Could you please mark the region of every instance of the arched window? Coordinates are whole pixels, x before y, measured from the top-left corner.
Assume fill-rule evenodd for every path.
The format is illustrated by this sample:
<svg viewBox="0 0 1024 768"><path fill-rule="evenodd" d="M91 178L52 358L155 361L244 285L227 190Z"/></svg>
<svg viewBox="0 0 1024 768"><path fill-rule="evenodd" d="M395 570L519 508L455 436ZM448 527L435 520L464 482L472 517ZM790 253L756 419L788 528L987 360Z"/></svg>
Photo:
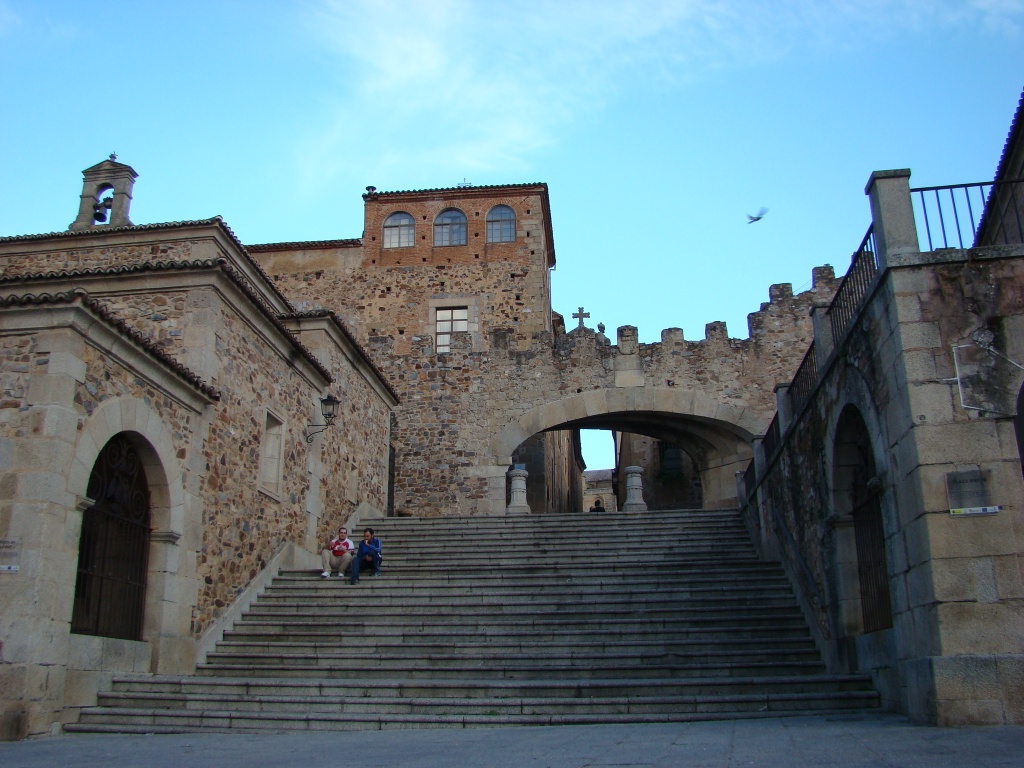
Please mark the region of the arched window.
<svg viewBox="0 0 1024 768"><path fill-rule="evenodd" d="M112 438L101 451L89 479L87 495L94 503L84 512L79 544L78 566L71 629L75 633L136 640L141 639L144 614L150 535L150 494L140 455L135 447L123 433Z"/></svg>
<svg viewBox="0 0 1024 768"><path fill-rule="evenodd" d="M383 230L384 239L383 248L411 247L414 243L415 223L413 218L410 214L403 212L397 212L392 214L385 220Z"/></svg>
<svg viewBox="0 0 1024 768"><path fill-rule="evenodd" d="M497 242L510 242L515 240L516 218L514 210L507 205L499 205L492 208L488 213L486 221L487 231L486 239L488 243Z"/></svg>
<svg viewBox="0 0 1024 768"><path fill-rule="evenodd" d="M466 245L467 241L467 220L465 214L456 209L447 209L438 216L434 224L434 246L443 246Z"/></svg>

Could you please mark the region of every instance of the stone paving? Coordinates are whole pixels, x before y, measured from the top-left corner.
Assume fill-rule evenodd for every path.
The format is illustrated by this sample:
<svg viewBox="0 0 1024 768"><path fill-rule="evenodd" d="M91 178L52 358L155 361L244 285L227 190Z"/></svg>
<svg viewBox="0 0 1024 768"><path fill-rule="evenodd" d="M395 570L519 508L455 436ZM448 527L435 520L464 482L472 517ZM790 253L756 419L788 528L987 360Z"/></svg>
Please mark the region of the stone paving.
<svg viewBox="0 0 1024 768"><path fill-rule="evenodd" d="M913 725L898 715L874 714L668 724L381 731L338 733L314 732L279 734L197 734L133 736L69 735L0 745L0 764L6 768L68 768L115 765L136 768L226 768L258 765L276 767L362 764L400 768L466 766L552 768L632 767L697 768L744 766L799 768L806 766L884 766L888 768L951 768L955 766L1021 766L1024 762L1024 727L1002 727L943 729Z"/></svg>

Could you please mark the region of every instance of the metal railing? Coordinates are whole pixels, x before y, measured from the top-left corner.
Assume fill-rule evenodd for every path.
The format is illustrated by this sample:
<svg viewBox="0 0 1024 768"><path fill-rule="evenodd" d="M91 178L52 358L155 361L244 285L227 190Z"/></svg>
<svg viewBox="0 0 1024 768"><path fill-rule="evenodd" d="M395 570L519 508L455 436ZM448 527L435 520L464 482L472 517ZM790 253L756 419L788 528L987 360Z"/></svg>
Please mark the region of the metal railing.
<svg viewBox="0 0 1024 768"><path fill-rule="evenodd" d="M868 229L859 247L852 257L851 265L839 286L828 309L828 313L834 344L839 344L849 326L863 302L877 272L877 251L873 225Z"/></svg>
<svg viewBox="0 0 1024 768"><path fill-rule="evenodd" d="M791 409L790 413L795 418L802 407L806 404L814 390L819 378L818 361L813 341L797 371L787 392Z"/></svg>
<svg viewBox="0 0 1024 768"><path fill-rule="evenodd" d="M962 249L986 245L1024 243L1024 180L1003 181L915 188L911 189L912 199L921 242L927 241L927 250L931 251L940 248L957 248Z"/></svg>

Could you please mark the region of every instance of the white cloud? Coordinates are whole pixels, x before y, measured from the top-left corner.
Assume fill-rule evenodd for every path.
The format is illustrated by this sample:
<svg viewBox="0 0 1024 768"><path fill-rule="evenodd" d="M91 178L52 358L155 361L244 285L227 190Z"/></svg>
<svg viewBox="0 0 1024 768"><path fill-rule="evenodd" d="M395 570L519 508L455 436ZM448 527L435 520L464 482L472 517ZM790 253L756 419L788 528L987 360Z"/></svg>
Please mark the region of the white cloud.
<svg viewBox="0 0 1024 768"><path fill-rule="evenodd" d="M749 68L799 49L862 46L931 26L978 25L1006 31L1024 14L1024 0L843 0L826 4L811 0L743 1L731 0L562 0L531 5L451 0L321 0L310 7L309 22L319 42L334 54L336 94L326 94L325 123L311 127L301 149L308 193L330 184L336 175L359 173L362 180L375 181L397 176L410 180L410 167L437 181L500 169L504 175L527 171L537 151L557 142L561 130L572 121L585 122L639 74L655 86L692 79L713 68Z"/></svg>

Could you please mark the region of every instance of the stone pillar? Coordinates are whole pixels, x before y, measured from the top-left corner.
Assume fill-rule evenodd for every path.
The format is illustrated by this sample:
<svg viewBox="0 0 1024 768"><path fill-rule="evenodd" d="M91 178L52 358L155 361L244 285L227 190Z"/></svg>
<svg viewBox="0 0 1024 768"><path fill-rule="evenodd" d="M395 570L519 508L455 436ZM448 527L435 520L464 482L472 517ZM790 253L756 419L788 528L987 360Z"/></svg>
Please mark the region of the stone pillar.
<svg viewBox="0 0 1024 768"><path fill-rule="evenodd" d="M792 417L788 392L791 385L787 383L785 384L777 384L774 388L774 393L776 397L780 441L783 434L791 421Z"/></svg>
<svg viewBox="0 0 1024 768"><path fill-rule="evenodd" d="M909 185L909 180L911 173L909 169L873 171L865 188L865 194L869 195L875 240L878 251L877 260L880 269L888 268L890 257L911 253L916 253L920 251Z"/></svg>
<svg viewBox="0 0 1024 768"><path fill-rule="evenodd" d="M815 301L810 312L814 336L813 342L819 375L823 374L825 365L834 347L831 323L828 314L830 302L820 301Z"/></svg>
<svg viewBox="0 0 1024 768"><path fill-rule="evenodd" d="M647 506L643 499L642 490L642 474L643 468L639 466L629 466L624 468L626 475L626 499L621 511L626 512L643 512L647 511Z"/></svg>
<svg viewBox="0 0 1024 768"><path fill-rule="evenodd" d="M520 468L515 468L508 472L511 485L511 500L506 509L506 514L512 515L525 514L530 514L532 511L527 503L526 488L526 481L529 473L524 469Z"/></svg>

